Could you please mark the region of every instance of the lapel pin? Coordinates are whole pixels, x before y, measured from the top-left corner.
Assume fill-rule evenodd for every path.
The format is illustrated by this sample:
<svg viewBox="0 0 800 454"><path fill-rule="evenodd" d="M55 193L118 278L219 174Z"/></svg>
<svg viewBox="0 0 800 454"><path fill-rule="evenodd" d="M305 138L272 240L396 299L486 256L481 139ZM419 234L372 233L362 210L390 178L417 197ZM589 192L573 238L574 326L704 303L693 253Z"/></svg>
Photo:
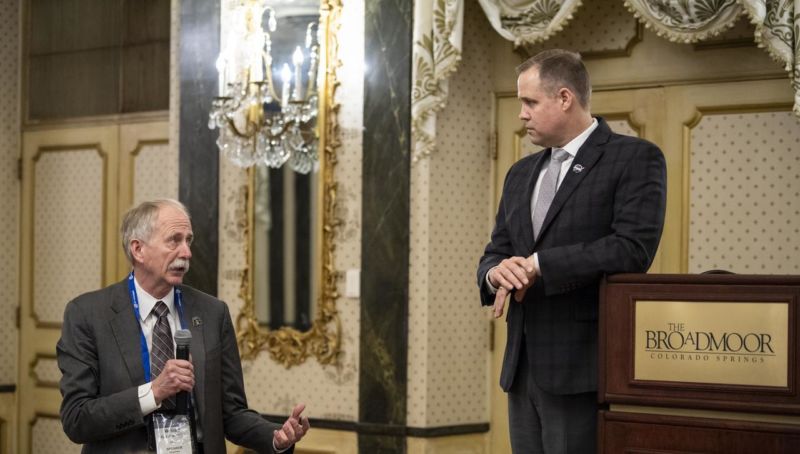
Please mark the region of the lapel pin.
<svg viewBox="0 0 800 454"><path fill-rule="evenodd" d="M581 173L584 169L584 167L580 164L576 164L575 166L574 164L572 171L575 173Z"/></svg>
<svg viewBox="0 0 800 454"><path fill-rule="evenodd" d="M192 320L192 324L194 327L198 327L202 325L202 319L199 317L193 317Z"/></svg>

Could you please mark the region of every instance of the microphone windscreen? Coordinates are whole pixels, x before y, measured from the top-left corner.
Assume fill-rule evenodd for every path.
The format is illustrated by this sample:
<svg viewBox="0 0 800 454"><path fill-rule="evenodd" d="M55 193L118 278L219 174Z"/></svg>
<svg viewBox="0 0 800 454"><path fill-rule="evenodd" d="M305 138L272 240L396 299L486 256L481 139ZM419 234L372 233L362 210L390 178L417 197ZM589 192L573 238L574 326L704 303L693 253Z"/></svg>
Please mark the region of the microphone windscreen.
<svg viewBox="0 0 800 454"><path fill-rule="evenodd" d="M189 346L191 342L192 336L190 331L185 329L180 329L175 331L174 338L177 346Z"/></svg>

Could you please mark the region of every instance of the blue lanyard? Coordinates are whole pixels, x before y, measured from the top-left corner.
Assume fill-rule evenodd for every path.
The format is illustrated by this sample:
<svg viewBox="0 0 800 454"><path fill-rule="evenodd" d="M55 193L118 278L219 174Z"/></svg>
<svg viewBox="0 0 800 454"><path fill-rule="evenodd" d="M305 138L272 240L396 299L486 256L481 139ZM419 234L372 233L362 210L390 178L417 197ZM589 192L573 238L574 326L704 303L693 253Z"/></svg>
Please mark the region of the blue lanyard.
<svg viewBox="0 0 800 454"><path fill-rule="evenodd" d="M146 340L141 325L140 306L134 282L134 274L132 270L128 277L128 286L134 311L140 330L140 338L141 356L144 370L145 382L151 382L151 369L149 353ZM185 330L185 326L182 307L182 291L174 286L174 299L175 305L178 311L181 328Z"/></svg>

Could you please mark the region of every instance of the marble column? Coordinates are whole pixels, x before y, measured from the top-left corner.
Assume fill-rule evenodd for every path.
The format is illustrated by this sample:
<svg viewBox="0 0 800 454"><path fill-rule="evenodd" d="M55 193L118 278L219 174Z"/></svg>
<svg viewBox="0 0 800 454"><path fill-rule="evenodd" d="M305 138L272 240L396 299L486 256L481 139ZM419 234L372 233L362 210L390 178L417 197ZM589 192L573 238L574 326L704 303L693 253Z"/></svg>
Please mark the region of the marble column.
<svg viewBox="0 0 800 454"><path fill-rule="evenodd" d="M413 2L409 0L370 0L365 3L365 59L363 157L363 186L360 361L359 418L359 453L405 453L407 385L409 225L411 63Z"/></svg>
<svg viewBox="0 0 800 454"><path fill-rule="evenodd" d="M191 214L194 233L193 254L191 266L185 282L190 285L212 295L217 293L219 193L219 153L216 145L217 131L207 129L209 107L217 89L217 74L215 63L220 51L220 0L186 0L180 2L180 32L179 71L180 81L179 198L188 208Z"/></svg>

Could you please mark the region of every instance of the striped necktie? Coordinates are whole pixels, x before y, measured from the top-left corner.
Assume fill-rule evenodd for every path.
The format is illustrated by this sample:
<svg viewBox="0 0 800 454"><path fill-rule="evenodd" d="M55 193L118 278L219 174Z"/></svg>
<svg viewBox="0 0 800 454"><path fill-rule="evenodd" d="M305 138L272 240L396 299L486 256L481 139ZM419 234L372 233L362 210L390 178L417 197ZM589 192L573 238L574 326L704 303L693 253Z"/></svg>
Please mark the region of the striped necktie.
<svg viewBox="0 0 800 454"><path fill-rule="evenodd" d="M153 379L159 375L163 370L168 360L174 358L174 348L172 335L168 319L169 313L169 309L163 301L158 301L154 307L153 311L157 317L157 320L152 333L151 364L152 375ZM167 409L171 409L175 408L175 401L174 396L163 401L161 405Z"/></svg>

